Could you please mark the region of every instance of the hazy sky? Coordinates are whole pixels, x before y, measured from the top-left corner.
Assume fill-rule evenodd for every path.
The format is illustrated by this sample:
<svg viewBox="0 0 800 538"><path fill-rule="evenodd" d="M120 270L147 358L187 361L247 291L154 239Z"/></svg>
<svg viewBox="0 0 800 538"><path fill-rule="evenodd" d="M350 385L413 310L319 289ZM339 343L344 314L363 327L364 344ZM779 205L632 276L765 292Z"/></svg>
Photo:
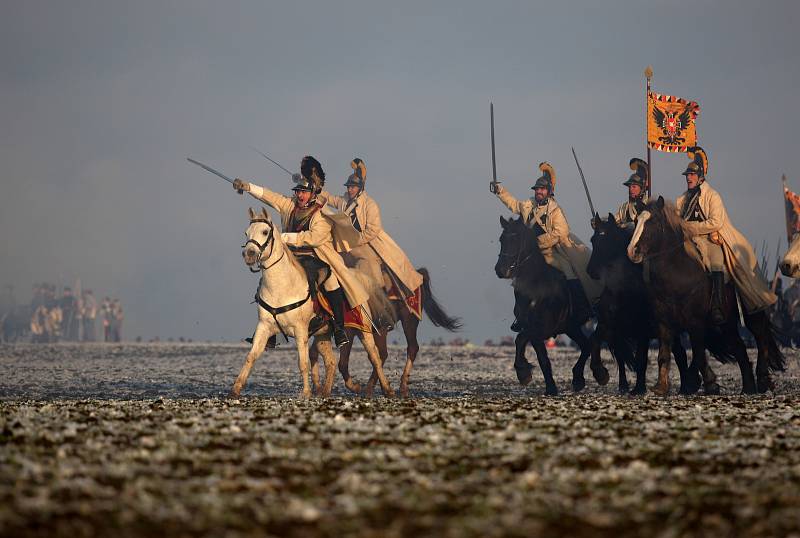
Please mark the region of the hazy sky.
<svg viewBox="0 0 800 538"><path fill-rule="evenodd" d="M720 191L736 226L759 248L764 238L775 248L783 232L780 174L800 190L797 89L800 80L797 2L699 1L687 2L276 2L138 1L5 2L0 27L0 239L0 284L14 284L19 300L29 300L31 283L44 280L67 284L80 277L84 286L122 298L126 311L125 336L235 340L251 334L257 312L251 301L258 280L241 264L240 247L252 198L239 198L226 183L186 162L187 155L277 191L289 192L289 177L248 148L255 145L292 170L308 152L322 161L331 191L342 191L352 157L363 157L368 167L367 191L381 204L384 226L416 265L430 268L435 293L448 311L465 319L464 335L477 343L509 333L513 298L509 283L494 276L500 215L509 214L486 188L491 173L488 102L495 102L498 173L515 196L528 197L540 160L551 161L559 177L556 193L575 234L589 240L588 208L569 146L576 148L598 210L611 211L624 199L629 158L644 155L644 66L654 65L654 90L699 101L698 134L710 158L710 183ZM654 191L674 199L682 190L686 155L653 154ZM423 341L445 334L426 322L420 327Z"/></svg>

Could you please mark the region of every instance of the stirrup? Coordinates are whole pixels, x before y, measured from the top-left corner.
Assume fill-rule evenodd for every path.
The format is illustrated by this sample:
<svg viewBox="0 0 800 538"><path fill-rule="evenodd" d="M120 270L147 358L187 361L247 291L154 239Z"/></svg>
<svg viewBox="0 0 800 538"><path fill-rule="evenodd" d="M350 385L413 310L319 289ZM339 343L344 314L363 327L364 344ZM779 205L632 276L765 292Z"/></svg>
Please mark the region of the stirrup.
<svg viewBox="0 0 800 538"><path fill-rule="evenodd" d="M337 347L340 348L350 343L350 341L344 328L340 328L334 327L334 340Z"/></svg>
<svg viewBox="0 0 800 538"><path fill-rule="evenodd" d="M521 322L517 319L516 318L512 324L511 323L510 329L511 331L519 333L523 330L523 326Z"/></svg>

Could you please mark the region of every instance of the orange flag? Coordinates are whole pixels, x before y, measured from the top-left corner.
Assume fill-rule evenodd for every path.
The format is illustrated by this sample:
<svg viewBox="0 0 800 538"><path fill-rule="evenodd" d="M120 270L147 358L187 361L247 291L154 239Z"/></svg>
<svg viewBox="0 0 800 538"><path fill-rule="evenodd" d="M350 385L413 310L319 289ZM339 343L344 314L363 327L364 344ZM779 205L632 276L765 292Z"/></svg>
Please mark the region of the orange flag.
<svg viewBox="0 0 800 538"><path fill-rule="evenodd" d="M650 91L648 95L648 104L647 143L649 148L665 152L687 152L689 148L697 145L697 138L695 122L700 110L698 103L679 98Z"/></svg>
<svg viewBox="0 0 800 538"><path fill-rule="evenodd" d="M790 244L792 239L792 238L795 233L800 232L800 196L788 189L785 183L785 176L784 179L784 186L785 208L787 239Z"/></svg>

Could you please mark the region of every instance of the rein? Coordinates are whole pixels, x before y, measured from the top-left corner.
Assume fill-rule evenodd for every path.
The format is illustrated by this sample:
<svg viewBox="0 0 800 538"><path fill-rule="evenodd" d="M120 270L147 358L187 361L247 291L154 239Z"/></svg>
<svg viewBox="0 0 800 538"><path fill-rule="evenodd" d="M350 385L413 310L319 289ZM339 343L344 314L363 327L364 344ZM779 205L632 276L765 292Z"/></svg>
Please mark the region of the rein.
<svg viewBox="0 0 800 538"><path fill-rule="evenodd" d="M515 254L505 253L501 252L499 256L502 258L509 258L516 257L515 261L510 265L509 270L510 273L514 274L516 270L524 264L535 254L531 251L528 255L521 259L522 253L522 248L519 248ZM517 232L506 233L507 237L512 237L520 234Z"/></svg>

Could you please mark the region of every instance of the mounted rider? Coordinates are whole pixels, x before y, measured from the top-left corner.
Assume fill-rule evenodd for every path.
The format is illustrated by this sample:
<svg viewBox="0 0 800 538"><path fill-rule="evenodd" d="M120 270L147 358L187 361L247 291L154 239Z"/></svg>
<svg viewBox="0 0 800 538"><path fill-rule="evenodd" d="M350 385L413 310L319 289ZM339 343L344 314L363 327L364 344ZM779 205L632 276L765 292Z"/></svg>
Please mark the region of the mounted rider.
<svg viewBox="0 0 800 538"><path fill-rule="evenodd" d="M622 184L628 188L628 200L619 207L615 216L615 219L618 225L627 229L631 229L635 227L636 218L643 211L648 199L646 192L647 186L649 182L649 168L647 164L644 160L637 158L632 158L629 163L630 168L635 172Z"/></svg>
<svg viewBox="0 0 800 538"><path fill-rule="evenodd" d="M538 178L532 188L536 192L533 198L519 201L497 182L490 182L490 189L514 214L518 214L537 237L538 246L548 264L558 269L565 275L570 294L570 299L576 314L591 314L591 303L596 302L601 292L596 281L592 280L585 271L591 254L577 237L570 233L570 229L562 210L554 198L556 179L555 171L549 163L543 162L538 166L543 175ZM515 313L516 319L510 329L519 332L522 328L523 315L527 310L531 299L515 292Z"/></svg>
<svg viewBox="0 0 800 538"><path fill-rule="evenodd" d="M282 220L282 240L294 253L303 266L318 271L318 282L333 311L333 332L336 345L342 347L349 342L344 326L345 297L352 308L367 304L368 294L356 276L344 263L334 247L334 241L343 242L338 232L340 223L335 220L329 212L324 210L324 204L316 198L325 182L325 175L320 163L313 156L305 156L301 163L301 174L292 177L296 184L292 189L294 195L290 198L251 183L236 179L233 186L241 194L244 190L279 212Z"/></svg>
<svg viewBox="0 0 800 538"><path fill-rule="evenodd" d="M319 198L349 216L353 226L360 235L357 245L343 256L360 271L371 275L375 282L381 282L388 293L395 285L403 297L412 296L424 281L422 275L416 271L407 256L383 228L379 205L365 192L366 174L366 166L362 159L354 158L350 164L353 171L344 185L347 190L346 195L342 197L333 195L325 191L321 192Z"/></svg>
<svg viewBox="0 0 800 538"><path fill-rule="evenodd" d="M711 319L714 324L724 323L724 284L726 275L732 277L746 312L753 313L769 307L778 300L755 270L757 260L752 247L747 240L731 223L721 197L706 181L708 170L708 157L701 147L693 147L687 152L691 161L682 175L686 177L687 191L677 199L677 208L685 223L684 229L697 247L705 267L710 274L712 286L712 302Z"/></svg>

